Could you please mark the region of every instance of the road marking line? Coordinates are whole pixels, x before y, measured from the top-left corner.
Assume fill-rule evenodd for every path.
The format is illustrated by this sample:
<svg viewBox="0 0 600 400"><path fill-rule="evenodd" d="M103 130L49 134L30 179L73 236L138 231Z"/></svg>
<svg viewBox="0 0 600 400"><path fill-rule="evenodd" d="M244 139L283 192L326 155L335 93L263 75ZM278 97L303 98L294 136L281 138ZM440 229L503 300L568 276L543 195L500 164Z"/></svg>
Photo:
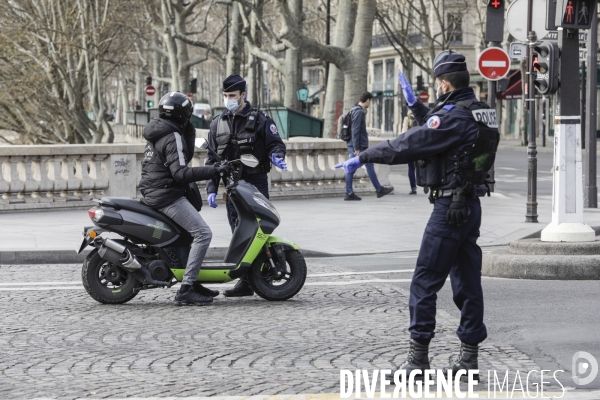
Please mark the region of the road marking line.
<svg viewBox="0 0 600 400"><path fill-rule="evenodd" d="M410 272L414 272L414 269L408 269L404 270L391 270L385 271L355 272L345 272L335 273L315 274L307 275L307 278L315 277L338 276L353 275L372 274L376 274L397 273Z"/></svg>
<svg viewBox="0 0 600 400"><path fill-rule="evenodd" d="M374 283L410 283L413 279L373 279L369 280L341 281L335 282L331 281L327 282L308 282L303 286L333 286L350 285ZM30 287L0 287L0 291L33 291L56 290L79 290L83 289L83 286L77 286L70 286ZM214 285L212 286L221 288L228 287L232 287L235 285Z"/></svg>
<svg viewBox="0 0 600 400"><path fill-rule="evenodd" d="M64 286L66 287L54 286L55 287L50 286L52 287L28 287L18 288L14 287L8 288L2 287L4 288L0 288L0 291L34 291L55 290L78 290L83 289L83 286Z"/></svg>
<svg viewBox="0 0 600 400"><path fill-rule="evenodd" d="M81 281L73 281L69 282L33 282L11 283L0 283L0 287L7 286L31 286L52 285L82 285Z"/></svg>

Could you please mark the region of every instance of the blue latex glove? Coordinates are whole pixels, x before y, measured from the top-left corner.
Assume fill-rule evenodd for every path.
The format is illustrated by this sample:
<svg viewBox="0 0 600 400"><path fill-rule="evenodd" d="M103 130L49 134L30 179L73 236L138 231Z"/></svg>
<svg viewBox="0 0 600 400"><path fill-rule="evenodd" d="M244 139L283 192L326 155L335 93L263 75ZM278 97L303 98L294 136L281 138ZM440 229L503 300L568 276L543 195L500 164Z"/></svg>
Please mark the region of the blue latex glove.
<svg viewBox="0 0 600 400"><path fill-rule="evenodd" d="M212 193L208 194L208 203L211 208L216 208L217 206L216 201L216 193Z"/></svg>
<svg viewBox="0 0 600 400"><path fill-rule="evenodd" d="M287 165L284 159L278 157L274 154L271 155L271 160L273 164L274 165L279 168L283 170L283 171L287 171Z"/></svg>
<svg viewBox="0 0 600 400"><path fill-rule="evenodd" d="M355 156L344 162L339 164L335 165L335 168L339 168L343 167L346 173L350 174L354 173L357 169L363 166L363 164L359 161L359 157Z"/></svg>
<svg viewBox="0 0 600 400"><path fill-rule="evenodd" d="M398 78L402 88L403 94L409 106L413 106L416 102L416 98L412 90L412 88L410 84L403 73L402 72L398 72Z"/></svg>

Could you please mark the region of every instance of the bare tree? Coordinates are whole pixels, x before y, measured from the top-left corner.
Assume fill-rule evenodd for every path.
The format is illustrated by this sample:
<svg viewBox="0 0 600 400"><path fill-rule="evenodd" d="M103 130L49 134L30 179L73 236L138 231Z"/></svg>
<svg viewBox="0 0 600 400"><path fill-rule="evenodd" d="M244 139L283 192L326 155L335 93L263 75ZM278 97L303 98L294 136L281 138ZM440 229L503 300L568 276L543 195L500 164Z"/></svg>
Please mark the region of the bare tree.
<svg viewBox="0 0 600 400"><path fill-rule="evenodd" d="M274 0L277 8L285 23L277 34L278 39L287 46L294 49L300 49L316 58L333 64L344 73L344 108L349 109L362 92L366 90L367 84L368 61L371 44L373 26L376 10L376 0L359 0L356 21L353 27L353 40L348 47L335 46L322 44L312 37L307 35L302 32L297 20L293 18L293 14L288 2L284 0Z"/></svg>
<svg viewBox="0 0 600 400"><path fill-rule="evenodd" d="M132 45L128 34L126 16L131 14L134 5L112 0L96 0L90 3L79 0L61 0L47 1L24 0L17 2L0 2L0 23L4 27L0 32L0 55L3 66L0 71L0 128L19 133L21 143L98 143L106 136L112 141L112 130L103 118L106 108L106 87L105 80L115 69Z"/></svg>
<svg viewBox="0 0 600 400"><path fill-rule="evenodd" d="M411 64L415 64L429 76L433 77L433 61L437 52L448 49L463 32L462 17L470 14L473 9L481 17L480 10L475 1L463 0L380 0L376 17L382 30L387 36L391 44L400 56L405 72L410 76Z"/></svg>

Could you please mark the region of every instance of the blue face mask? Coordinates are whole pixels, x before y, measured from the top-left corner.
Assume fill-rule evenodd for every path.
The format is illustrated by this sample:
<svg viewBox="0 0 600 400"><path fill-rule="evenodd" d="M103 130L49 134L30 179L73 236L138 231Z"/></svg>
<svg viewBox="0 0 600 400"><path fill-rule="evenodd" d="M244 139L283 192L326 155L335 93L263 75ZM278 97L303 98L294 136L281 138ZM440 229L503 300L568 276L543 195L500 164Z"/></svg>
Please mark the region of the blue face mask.
<svg viewBox="0 0 600 400"><path fill-rule="evenodd" d="M233 112L237 111L240 106L239 101L241 99L230 99L224 98L224 104L227 109L232 112Z"/></svg>

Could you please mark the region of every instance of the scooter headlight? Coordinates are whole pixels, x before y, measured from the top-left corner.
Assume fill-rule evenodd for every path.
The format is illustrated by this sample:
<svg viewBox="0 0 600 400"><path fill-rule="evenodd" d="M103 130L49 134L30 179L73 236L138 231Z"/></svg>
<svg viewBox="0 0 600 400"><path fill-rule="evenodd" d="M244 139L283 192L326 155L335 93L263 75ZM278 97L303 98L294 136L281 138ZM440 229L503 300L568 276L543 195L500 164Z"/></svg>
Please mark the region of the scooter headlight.
<svg viewBox="0 0 600 400"><path fill-rule="evenodd" d="M265 200L257 196L254 195L252 196L254 201L261 206L267 209L276 215L279 220L280 218L280 216L277 210Z"/></svg>

